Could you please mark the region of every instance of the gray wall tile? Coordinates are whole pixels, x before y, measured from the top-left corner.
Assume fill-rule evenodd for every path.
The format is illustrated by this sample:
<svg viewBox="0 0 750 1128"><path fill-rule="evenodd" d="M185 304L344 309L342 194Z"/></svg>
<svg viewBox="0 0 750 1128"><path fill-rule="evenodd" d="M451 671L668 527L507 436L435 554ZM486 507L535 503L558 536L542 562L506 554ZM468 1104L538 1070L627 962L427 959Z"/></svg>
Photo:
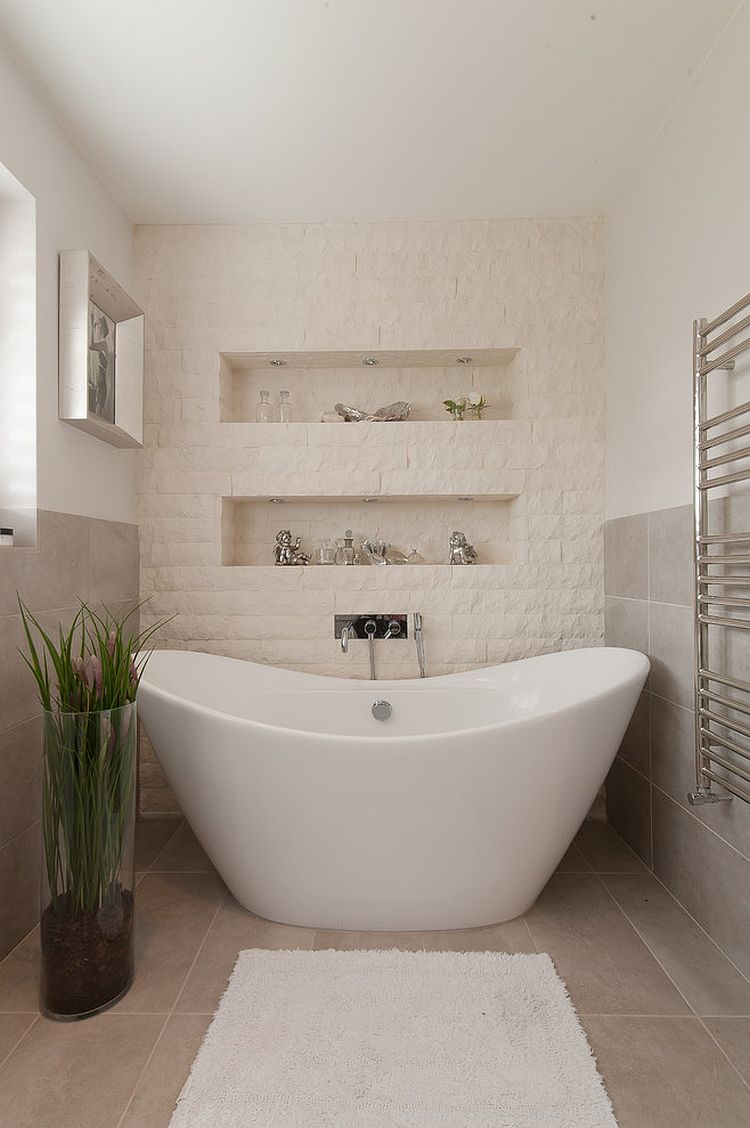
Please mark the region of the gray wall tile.
<svg viewBox="0 0 750 1128"><path fill-rule="evenodd" d="M657 875L746 975L750 972L750 862L736 851L730 848L698 819L659 790L653 789L653 807L654 870Z"/></svg>
<svg viewBox="0 0 750 1128"><path fill-rule="evenodd" d="M605 594L640 599L648 599L648 526L647 515L642 514L607 521L604 526L604 549L605 555L604 572Z"/></svg>
<svg viewBox="0 0 750 1128"><path fill-rule="evenodd" d="M612 825L645 863L650 866L652 861L651 836L651 788L648 780L618 757L613 764L607 779L607 817Z"/></svg>
<svg viewBox="0 0 750 1128"><path fill-rule="evenodd" d="M37 923L39 911L39 883L41 844L41 831L39 823L34 823L0 848L0 887L2 894L0 901L0 957L8 953Z"/></svg>
<svg viewBox="0 0 750 1128"><path fill-rule="evenodd" d="M39 717L0 734L0 846L39 819L41 804L41 727Z"/></svg>
<svg viewBox="0 0 750 1128"><path fill-rule="evenodd" d="M655 694L687 707L693 707L693 608L661 603L650 603L650 654L651 664L650 687Z"/></svg>
<svg viewBox="0 0 750 1128"><path fill-rule="evenodd" d="M648 513L649 572L650 600L692 606L693 598L693 507L689 505Z"/></svg>
<svg viewBox="0 0 750 1128"><path fill-rule="evenodd" d="M648 654L649 644L649 606L647 601L605 596L605 644L609 646L631 648Z"/></svg>
<svg viewBox="0 0 750 1128"><path fill-rule="evenodd" d="M639 699L617 755L649 779L651 766L650 727L650 694L644 690Z"/></svg>
<svg viewBox="0 0 750 1128"><path fill-rule="evenodd" d="M102 602L108 605L116 601L137 599L139 594L139 548L138 527L134 525L99 520L91 523L91 598L93 602Z"/></svg>

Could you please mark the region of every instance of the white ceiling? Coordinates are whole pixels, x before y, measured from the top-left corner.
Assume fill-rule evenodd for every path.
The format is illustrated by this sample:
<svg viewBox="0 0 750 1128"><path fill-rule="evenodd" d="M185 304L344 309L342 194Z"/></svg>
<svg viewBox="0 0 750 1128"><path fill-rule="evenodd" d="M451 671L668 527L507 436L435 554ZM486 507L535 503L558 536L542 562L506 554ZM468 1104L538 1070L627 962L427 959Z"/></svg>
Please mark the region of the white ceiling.
<svg viewBox="0 0 750 1128"><path fill-rule="evenodd" d="M1 37L101 180L134 222L328 221L591 214L605 212L736 7L738 0L0 0Z"/></svg>

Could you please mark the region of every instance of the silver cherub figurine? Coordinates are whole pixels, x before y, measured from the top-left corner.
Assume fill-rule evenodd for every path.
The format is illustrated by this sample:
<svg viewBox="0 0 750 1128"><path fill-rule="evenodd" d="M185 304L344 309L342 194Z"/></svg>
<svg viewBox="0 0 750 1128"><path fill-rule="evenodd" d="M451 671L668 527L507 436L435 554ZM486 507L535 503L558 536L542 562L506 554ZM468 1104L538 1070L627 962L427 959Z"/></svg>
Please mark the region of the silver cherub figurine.
<svg viewBox="0 0 750 1128"><path fill-rule="evenodd" d="M454 531L449 538L449 558L448 563L451 565L468 565L477 563L478 555L474 547L468 542L464 533L459 531Z"/></svg>
<svg viewBox="0 0 750 1128"><path fill-rule="evenodd" d="M276 566L308 565L310 559L309 555L299 551L301 543L300 538L293 539L290 530L280 530L276 535L276 542L274 550Z"/></svg>

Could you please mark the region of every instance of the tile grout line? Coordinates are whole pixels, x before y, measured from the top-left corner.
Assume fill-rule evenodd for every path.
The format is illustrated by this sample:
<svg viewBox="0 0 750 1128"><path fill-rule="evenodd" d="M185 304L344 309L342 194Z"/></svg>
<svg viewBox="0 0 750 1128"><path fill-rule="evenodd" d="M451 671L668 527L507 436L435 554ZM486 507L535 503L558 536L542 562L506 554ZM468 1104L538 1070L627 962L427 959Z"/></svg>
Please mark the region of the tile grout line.
<svg viewBox="0 0 750 1128"><path fill-rule="evenodd" d="M192 961L178 990L171 1008L165 1016L163 1024L152 1048L135 1082L127 1103L117 1123L117 1128L121 1128L135 1097L139 1087L157 1050L167 1026L175 1011L183 990L204 947L209 934L227 897L227 890L225 889L218 903L215 911Z"/></svg>
<svg viewBox="0 0 750 1128"><path fill-rule="evenodd" d="M666 893L670 899L674 901L711 944L715 947L720 954L744 980L750 983L750 976L740 969L716 941L668 887L651 867L646 867L645 871L596 871L597 877L618 876L643 876L644 872L648 876L653 877ZM623 838L622 843L638 861L642 861Z"/></svg>
<svg viewBox="0 0 750 1128"><path fill-rule="evenodd" d="M685 994L675 981L640 931L607 887L605 882L597 875L602 887L649 952L659 967L688 1007L691 1016L699 1022L704 1031L715 1045L745 1088L750 1089L750 1082L746 1079L707 1026L702 1016L698 1014Z"/></svg>
<svg viewBox="0 0 750 1128"><path fill-rule="evenodd" d="M143 873L160 872L154 871L154 867L163 853L171 843L176 835L183 825L186 825L186 820L183 818L179 820L175 820L176 824L175 829L163 845L158 851L150 864ZM167 872L177 872L175 871L164 871Z"/></svg>
<svg viewBox="0 0 750 1128"><path fill-rule="evenodd" d="M11 1048L5 1056L0 1061L0 1071L18 1048L21 1043L34 1027L41 1017L39 1013L34 1015L30 1024L13 1044ZM10 1013L26 1013L30 1014L33 1012L7 1012Z"/></svg>

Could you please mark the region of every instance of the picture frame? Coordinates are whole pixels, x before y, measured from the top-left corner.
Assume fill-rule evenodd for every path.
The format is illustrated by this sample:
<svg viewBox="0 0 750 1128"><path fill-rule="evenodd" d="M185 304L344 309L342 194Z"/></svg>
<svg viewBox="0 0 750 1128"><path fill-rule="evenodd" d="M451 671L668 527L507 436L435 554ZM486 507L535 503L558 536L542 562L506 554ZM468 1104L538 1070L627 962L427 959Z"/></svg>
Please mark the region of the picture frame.
<svg viewBox="0 0 750 1128"><path fill-rule="evenodd" d="M140 448L143 439L144 313L88 250L67 250L60 253L59 316L59 418L119 448Z"/></svg>

